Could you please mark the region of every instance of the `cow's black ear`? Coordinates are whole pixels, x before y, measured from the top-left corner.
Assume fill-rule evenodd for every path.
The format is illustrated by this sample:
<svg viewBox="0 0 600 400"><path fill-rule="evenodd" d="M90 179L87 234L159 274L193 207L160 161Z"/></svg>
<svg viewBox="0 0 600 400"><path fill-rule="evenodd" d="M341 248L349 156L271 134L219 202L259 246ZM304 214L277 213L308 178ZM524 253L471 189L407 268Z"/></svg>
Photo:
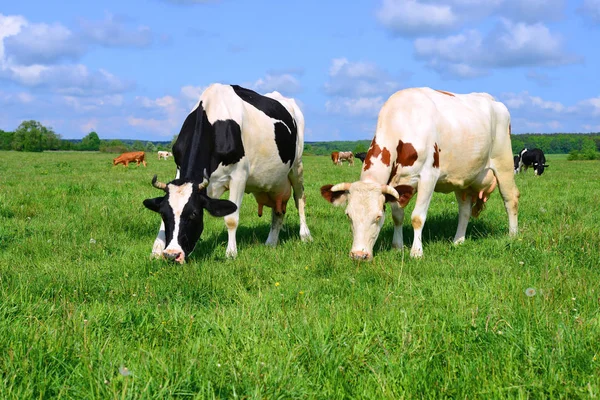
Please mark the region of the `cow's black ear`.
<svg viewBox="0 0 600 400"><path fill-rule="evenodd" d="M202 207L206 209L210 214L216 217L220 217L228 215L236 211L237 207L234 203L228 200L214 199L210 198L206 196L200 196Z"/></svg>
<svg viewBox="0 0 600 400"><path fill-rule="evenodd" d="M160 206L164 198L165 197L158 197L156 198L146 199L143 201L143 205L150 210L154 211L155 212L159 212Z"/></svg>

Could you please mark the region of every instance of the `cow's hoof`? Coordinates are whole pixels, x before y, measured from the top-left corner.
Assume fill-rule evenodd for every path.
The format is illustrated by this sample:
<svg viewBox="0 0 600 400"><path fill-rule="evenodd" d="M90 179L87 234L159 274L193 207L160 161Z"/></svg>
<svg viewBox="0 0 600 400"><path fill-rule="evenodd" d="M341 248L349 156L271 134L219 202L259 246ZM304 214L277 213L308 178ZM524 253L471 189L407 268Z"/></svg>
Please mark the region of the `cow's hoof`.
<svg viewBox="0 0 600 400"><path fill-rule="evenodd" d="M402 251L404 247L403 243L392 243L392 248L398 251Z"/></svg>
<svg viewBox="0 0 600 400"><path fill-rule="evenodd" d="M313 240L313 239L308 228L305 230L301 230L300 235L301 240L304 242L312 242Z"/></svg>
<svg viewBox="0 0 600 400"><path fill-rule="evenodd" d="M278 243L278 241L277 239L273 240L271 239L267 239L267 241L265 243L266 246L272 247L276 247Z"/></svg>
<svg viewBox="0 0 600 400"><path fill-rule="evenodd" d="M411 249L410 256L413 258L422 258L423 256L423 250L421 249Z"/></svg>
<svg viewBox="0 0 600 400"><path fill-rule="evenodd" d="M158 259L162 258L162 251L160 252L155 252L153 251L150 256L150 259Z"/></svg>
<svg viewBox="0 0 600 400"><path fill-rule="evenodd" d="M235 259L237 256L237 250L235 249L227 249L226 252L226 258L231 259Z"/></svg>
<svg viewBox="0 0 600 400"><path fill-rule="evenodd" d="M463 237L461 238L455 239L453 242L454 245L459 245L464 243L465 242L465 238Z"/></svg>

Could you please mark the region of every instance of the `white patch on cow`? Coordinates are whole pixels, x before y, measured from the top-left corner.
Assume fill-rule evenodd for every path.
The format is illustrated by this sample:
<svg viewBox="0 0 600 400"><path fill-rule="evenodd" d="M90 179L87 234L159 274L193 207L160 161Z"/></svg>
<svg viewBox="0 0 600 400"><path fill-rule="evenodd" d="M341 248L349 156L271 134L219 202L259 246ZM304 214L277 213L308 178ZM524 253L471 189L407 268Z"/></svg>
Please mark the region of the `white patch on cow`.
<svg viewBox="0 0 600 400"><path fill-rule="evenodd" d="M178 237L181 215L186 204L188 203L193 192L193 184L189 182L179 186L172 184L168 184L169 193L169 197L168 201L174 216L174 227L172 240L164 251L166 256L174 256L178 253L183 253L183 250L178 242Z"/></svg>

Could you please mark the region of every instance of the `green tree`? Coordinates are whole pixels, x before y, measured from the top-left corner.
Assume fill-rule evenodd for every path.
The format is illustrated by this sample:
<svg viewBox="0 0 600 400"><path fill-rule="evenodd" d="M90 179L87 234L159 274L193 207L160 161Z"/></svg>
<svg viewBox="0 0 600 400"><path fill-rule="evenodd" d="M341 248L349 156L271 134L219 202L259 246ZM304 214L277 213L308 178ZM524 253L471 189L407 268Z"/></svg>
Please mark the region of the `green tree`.
<svg viewBox="0 0 600 400"><path fill-rule="evenodd" d="M44 150L57 150L60 146L60 136L55 133L52 129L44 126L38 121L31 120L29 121L23 121L14 133L14 136L12 144L13 149L19 151L23 151L40 152Z"/></svg>
<svg viewBox="0 0 600 400"><path fill-rule="evenodd" d="M100 148L101 141L98 135L95 131L93 131L83 138L79 146L81 150L90 151L98 151Z"/></svg>
<svg viewBox="0 0 600 400"><path fill-rule="evenodd" d="M136 151L144 151L145 147L142 141L137 140L133 142L133 143L131 146L131 150Z"/></svg>
<svg viewBox="0 0 600 400"><path fill-rule="evenodd" d="M157 151L157 148L155 144L153 143L149 141L148 143L147 141L144 150L144 151L148 153L152 153Z"/></svg>
<svg viewBox="0 0 600 400"><path fill-rule="evenodd" d="M14 136L14 132L8 132L1 130L0 131L0 150L11 150L12 148L12 144Z"/></svg>

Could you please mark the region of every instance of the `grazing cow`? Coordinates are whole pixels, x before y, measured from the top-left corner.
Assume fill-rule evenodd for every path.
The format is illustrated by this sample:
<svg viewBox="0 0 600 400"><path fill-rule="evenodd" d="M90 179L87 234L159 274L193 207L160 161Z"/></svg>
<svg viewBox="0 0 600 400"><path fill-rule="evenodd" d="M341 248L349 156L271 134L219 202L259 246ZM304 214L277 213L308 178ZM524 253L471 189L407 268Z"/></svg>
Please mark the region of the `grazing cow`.
<svg viewBox="0 0 600 400"><path fill-rule="evenodd" d="M145 153L142 151L137 151L135 152L127 152L122 154L118 157L113 159L113 165L122 164L127 167L129 163L135 161L138 167L142 162L144 166L147 166L145 159Z"/></svg>
<svg viewBox="0 0 600 400"><path fill-rule="evenodd" d="M158 160L164 159L166 161L169 156L173 156L173 154L171 152L165 151L158 151Z"/></svg>
<svg viewBox="0 0 600 400"><path fill-rule="evenodd" d="M162 215L162 223L152 251L153 256L162 256L182 263L193 250L203 230L203 209L215 216L224 216L228 234L227 257L237 256L236 234L239 218L239 212L244 192L254 194L258 204L258 215L262 216L263 206L272 208L271 228L266 244L276 246L287 205L293 188L294 199L299 213L301 240L306 241L312 239L305 220L305 202L302 159L304 126L304 117L294 100L286 98L277 92L262 95L236 85L213 84L202 93L199 102L185 120L173 149L177 170L176 179L167 184L153 180L153 186L164 191L164 196L143 201L146 207ZM229 190L229 200L218 200L226 190Z"/></svg>
<svg viewBox="0 0 600 400"><path fill-rule="evenodd" d="M525 148L520 152L519 167L519 172L523 171L523 169L527 171L528 167L533 167L534 171L534 175L538 176L543 174L544 170L549 167L546 163L545 155L541 149L536 148L529 150Z"/></svg>
<svg viewBox="0 0 600 400"><path fill-rule="evenodd" d="M355 154L355 158L360 159L363 164L366 157L367 153L365 152L360 152Z"/></svg>
<svg viewBox="0 0 600 400"><path fill-rule="evenodd" d="M331 153L331 158L334 165L338 165L339 163L339 152L335 151Z"/></svg>
<svg viewBox="0 0 600 400"><path fill-rule="evenodd" d="M339 155L338 162L341 166L343 161L347 161L349 166L353 166L354 164L354 156L352 152L350 151L346 151L348 152L339 152Z"/></svg>
<svg viewBox="0 0 600 400"><path fill-rule="evenodd" d="M520 157L519 155L515 155L513 159L514 163L514 172L516 175L519 171L519 167Z"/></svg>
<svg viewBox="0 0 600 400"><path fill-rule="evenodd" d="M414 231L414 239L410 255L414 257L422 257L422 231L433 192L455 193L459 208L458 228L453 242L457 244L463 242L470 216L478 214L497 184L508 214L510 235L516 235L518 230L518 204L519 192L515 184L511 161L510 116L506 107L486 93L458 94L437 91L429 88L412 88L397 92L385 103L379 114L376 132L364 162L360 178L357 182L322 186L321 193L324 198L335 205L347 204L346 211L352 225L353 243L350 255L355 259L371 260L374 244L384 223L384 204L390 201L394 226L392 246L399 249L403 247L402 226L405 207L416 192L416 202L411 220Z"/></svg>

